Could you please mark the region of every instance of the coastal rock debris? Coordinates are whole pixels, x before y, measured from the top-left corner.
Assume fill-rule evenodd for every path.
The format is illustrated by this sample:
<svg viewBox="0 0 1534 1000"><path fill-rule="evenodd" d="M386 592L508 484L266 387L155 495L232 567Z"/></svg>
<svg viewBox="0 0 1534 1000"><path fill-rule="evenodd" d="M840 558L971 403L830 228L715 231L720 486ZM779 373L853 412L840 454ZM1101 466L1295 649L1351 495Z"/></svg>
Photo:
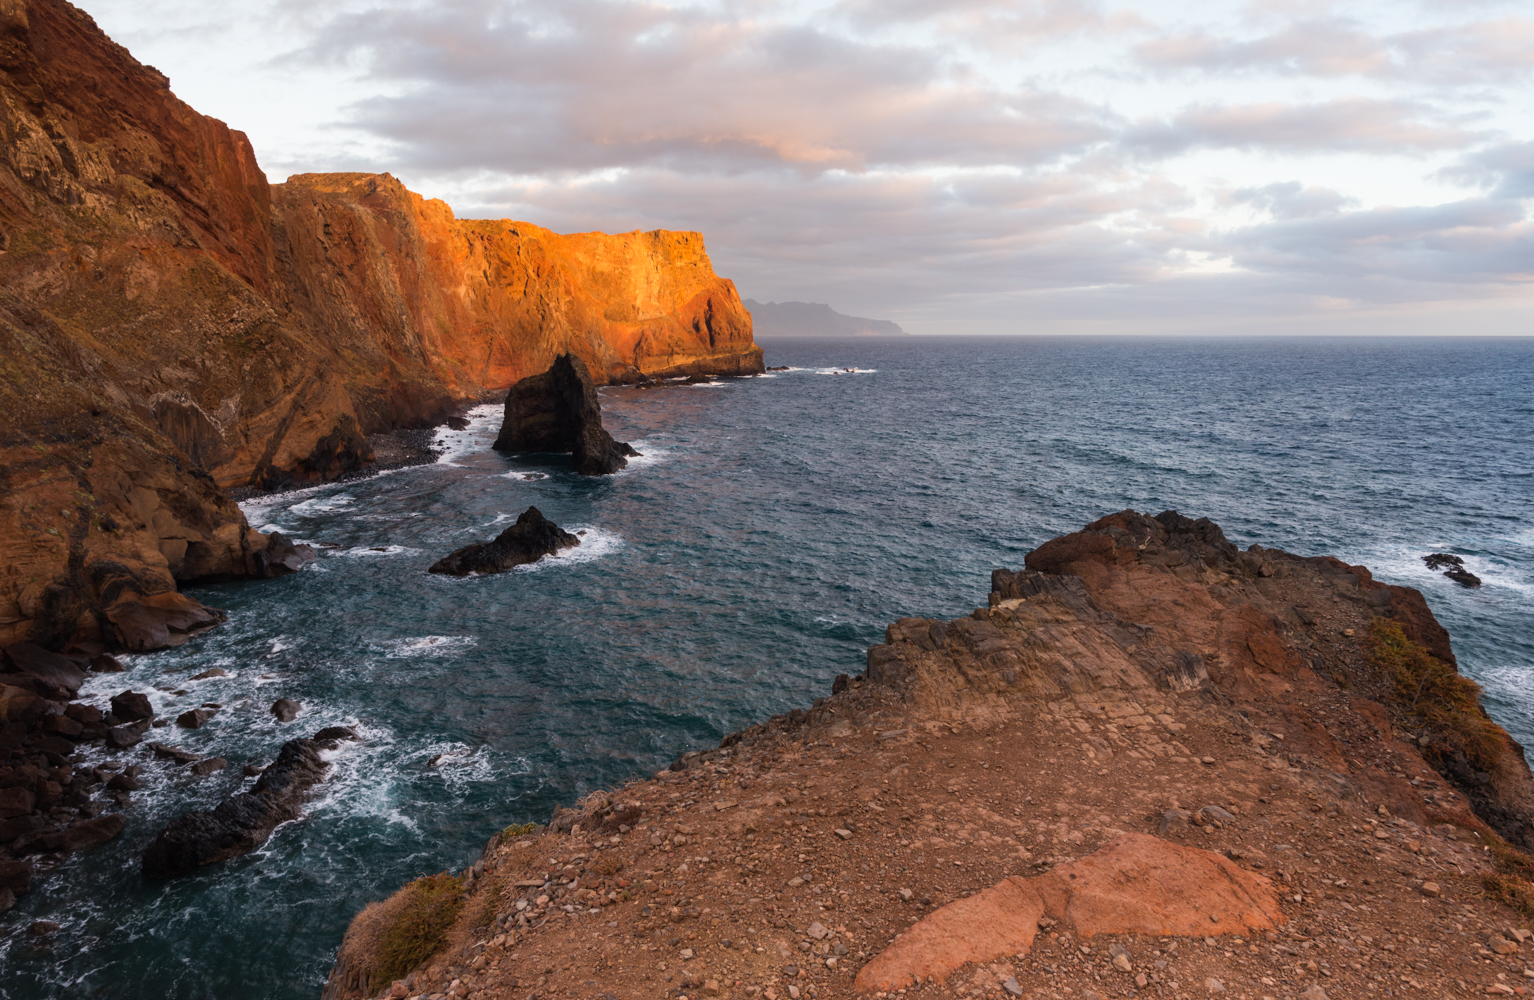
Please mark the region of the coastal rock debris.
<svg viewBox="0 0 1534 1000"><path fill-rule="evenodd" d="M543 557L580 544L579 538L550 521L535 507L530 507L520 515L515 523L490 542L477 542L454 551L429 567L429 572L457 576L503 572L516 566L535 562Z"/></svg>
<svg viewBox="0 0 1534 1000"><path fill-rule="evenodd" d="M640 456L629 444L615 441L602 426L599 401L588 366L581 359L570 353L559 355L546 372L520 380L512 387L506 400L502 427L493 448L507 452L572 453L577 473L586 476L610 475L627 466L627 458Z"/></svg>
<svg viewBox="0 0 1534 1000"><path fill-rule="evenodd" d="M232 794L211 811L192 811L171 822L142 854L142 870L148 878L165 879L185 874L203 866L247 853L264 842L278 824L298 818L301 805L310 788L324 779L328 766L319 753L342 739L357 739L355 732L343 727L328 727L309 739L295 739L283 745L275 762L263 770L251 790ZM215 758L222 767L223 758Z"/></svg>

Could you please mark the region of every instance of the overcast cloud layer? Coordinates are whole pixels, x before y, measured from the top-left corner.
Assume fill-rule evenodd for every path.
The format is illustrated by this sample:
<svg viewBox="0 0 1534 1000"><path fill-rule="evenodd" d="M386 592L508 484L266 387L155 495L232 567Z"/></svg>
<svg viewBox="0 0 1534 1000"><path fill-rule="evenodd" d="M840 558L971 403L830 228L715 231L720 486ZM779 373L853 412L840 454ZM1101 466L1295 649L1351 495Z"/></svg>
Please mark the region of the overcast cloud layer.
<svg viewBox="0 0 1534 1000"><path fill-rule="evenodd" d="M719 270L757 300L811 299L927 332L1534 333L1534 18L1525 2L1259 0L1251 3L940 0L648 3L625 0L257 0L228 8L185 0L87 0L86 6L114 37L169 74L180 97L248 132L269 175L336 169L388 171L464 216L521 218L558 230L701 229Z"/></svg>

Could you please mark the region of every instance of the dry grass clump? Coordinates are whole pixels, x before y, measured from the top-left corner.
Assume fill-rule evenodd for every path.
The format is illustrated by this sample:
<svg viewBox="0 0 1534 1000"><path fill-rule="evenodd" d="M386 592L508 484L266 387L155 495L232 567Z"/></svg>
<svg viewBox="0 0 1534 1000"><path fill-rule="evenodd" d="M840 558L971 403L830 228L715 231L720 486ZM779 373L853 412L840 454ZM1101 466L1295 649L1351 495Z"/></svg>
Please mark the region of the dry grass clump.
<svg viewBox="0 0 1534 1000"><path fill-rule="evenodd" d="M598 857L591 865L592 870L604 877L615 875L625 867L625 860L614 853L608 852Z"/></svg>
<svg viewBox="0 0 1534 1000"><path fill-rule="evenodd" d="M1443 734L1452 749L1463 753L1467 760L1484 772L1493 770L1503 747L1502 731L1480 708L1480 686L1408 638L1398 623L1387 619L1377 619L1369 625L1373 661L1394 684L1394 697L1400 709Z"/></svg>
<svg viewBox="0 0 1534 1000"><path fill-rule="evenodd" d="M463 883L459 878L443 873L416 879L383 903L372 904L357 917L342 949L366 977L369 992L376 992L420 965L443 945L463 905Z"/></svg>

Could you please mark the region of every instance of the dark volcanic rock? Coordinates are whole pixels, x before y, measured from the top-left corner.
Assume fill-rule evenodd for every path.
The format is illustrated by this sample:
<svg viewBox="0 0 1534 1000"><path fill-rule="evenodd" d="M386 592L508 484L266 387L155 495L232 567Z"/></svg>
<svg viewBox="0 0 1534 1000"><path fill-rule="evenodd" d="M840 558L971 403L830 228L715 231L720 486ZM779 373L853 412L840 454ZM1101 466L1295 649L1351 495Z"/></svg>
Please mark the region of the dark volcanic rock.
<svg viewBox="0 0 1534 1000"><path fill-rule="evenodd" d="M621 469L639 453L626 443L617 442L602 428L598 398L587 365L572 354L560 355L547 372L520 380L511 390L506 401L502 429L493 447L499 451L572 453L577 473L588 476L609 475Z"/></svg>
<svg viewBox="0 0 1534 1000"><path fill-rule="evenodd" d="M1422 558L1428 569L1437 570L1442 569L1445 577L1468 588L1476 588L1482 585L1480 578L1466 570L1461 557L1447 553L1433 553Z"/></svg>
<svg viewBox="0 0 1534 1000"><path fill-rule="evenodd" d="M129 690L112 697L111 702L112 714L122 721L134 721L153 718L154 714L152 705L147 695Z"/></svg>
<svg viewBox="0 0 1534 1000"><path fill-rule="evenodd" d="M73 698L87 675L80 662L24 641L5 648L0 663L5 672L4 683L30 690L43 697L66 700Z"/></svg>
<svg viewBox="0 0 1534 1000"><path fill-rule="evenodd" d="M269 710L280 722L285 723L292 721L299 713L302 707L300 703L292 699L282 698L274 702Z"/></svg>
<svg viewBox="0 0 1534 1000"><path fill-rule="evenodd" d="M104 843L116 837L125 826L125 818L120 814L111 814L76 823L70 826L35 834L18 842L18 849L24 853L67 853Z"/></svg>
<svg viewBox="0 0 1534 1000"><path fill-rule="evenodd" d="M428 572L460 576L476 573L493 573L506 571L517 565L535 562L542 557L579 544L579 539L545 518L536 507L530 507L519 516L516 523L490 542L475 543L455 551L432 565Z"/></svg>
<svg viewBox="0 0 1534 1000"><path fill-rule="evenodd" d="M299 817L299 808L309 788L323 780L328 766L319 756L320 744L314 739L295 739L284 744L276 761L263 772L250 791L231 795L211 811L196 811L181 816L167 826L143 855L143 873L150 878L169 878L192 871L196 868L246 853L263 843L277 825Z"/></svg>
<svg viewBox="0 0 1534 1000"><path fill-rule="evenodd" d="M180 714L176 720L178 726L193 729L199 728L217 713L216 709L201 708L187 711Z"/></svg>

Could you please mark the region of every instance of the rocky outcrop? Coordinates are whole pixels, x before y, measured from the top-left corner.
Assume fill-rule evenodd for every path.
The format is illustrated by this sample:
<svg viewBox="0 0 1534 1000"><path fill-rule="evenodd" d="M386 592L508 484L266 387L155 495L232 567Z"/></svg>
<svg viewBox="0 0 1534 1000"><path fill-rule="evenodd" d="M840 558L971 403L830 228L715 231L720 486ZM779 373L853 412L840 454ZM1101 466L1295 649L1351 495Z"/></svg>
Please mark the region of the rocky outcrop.
<svg viewBox="0 0 1534 1000"><path fill-rule="evenodd" d="M0 19L0 369L0 645L28 640L51 648L158 648L219 621L219 614L176 592L183 581L266 577L292 568L246 521L222 489L332 480L372 462L377 432L435 425L465 400L503 389L570 352L586 361L598 383L650 375L759 372L762 357L733 284L714 275L700 236L694 233L558 234L519 222L456 220L444 203L422 199L387 175L303 175L270 186L245 136L179 102L162 73L139 63L66 0L7 3Z"/></svg>
<svg viewBox="0 0 1534 1000"><path fill-rule="evenodd" d="M126 721L74 700L86 677L87 662L82 658L62 656L30 643L18 643L0 651L0 872L9 868L21 880L19 891L29 888L32 855L68 853L100 844L119 835L126 821L113 810L127 801L121 778L103 769L78 767L71 762L83 746L108 742L112 727ZM142 725L147 728L153 713L143 695L136 696L143 700ZM131 702L114 700L114 708Z"/></svg>
<svg viewBox="0 0 1534 1000"><path fill-rule="evenodd" d="M142 869L147 878L164 879L186 874L199 867L245 854L265 842L277 825L297 818L310 788L323 780L329 765L320 757L320 750L335 746L337 740L357 738L349 729L326 729L311 739L295 739L284 744L275 761L265 769L249 791L232 794L211 811L192 811L171 822L142 854Z"/></svg>
<svg viewBox="0 0 1534 1000"><path fill-rule="evenodd" d="M359 974L365 955L342 953L324 995L329 1000L457 992L616 992L845 997L912 987L963 996L1210 994L1356 997L1378 990L1386 971L1407 995L1506 994L1522 974L1529 871L1530 773L1519 748L1481 712L1473 686L1456 672L1448 636L1416 591L1377 583L1365 568L1261 548L1237 549L1210 520L1123 511L1039 547L1021 567L996 570L987 605L952 621L907 617L890 625L859 676L838 675L827 698L725 737L717 748L687 752L652 778L588 796L537 831L517 818L460 877L467 900L437 953L392 985ZM617 925L598 963L586 962L593 928Z"/></svg>
<svg viewBox="0 0 1534 1000"><path fill-rule="evenodd" d="M504 572L518 565L528 564L579 544L579 538L546 519L536 507L528 507L513 524L492 541L475 543L457 550L433 564L428 571L432 573L458 576Z"/></svg>
<svg viewBox="0 0 1534 1000"><path fill-rule="evenodd" d="M1467 588L1477 588L1481 586L1482 580L1465 568L1463 558L1447 553L1433 553L1423 557L1424 564L1431 570L1443 570L1443 575Z"/></svg>
<svg viewBox="0 0 1534 1000"><path fill-rule="evenodd" d="M572 354L558 356L548 371L516 382L509 393L505 405L502 427L493 448L507 452L571 453L577 473L588 476L610 475L627 466L627 458L639 455L628 443L616 442L601 424L600 404L587 364Z"/></svg>

